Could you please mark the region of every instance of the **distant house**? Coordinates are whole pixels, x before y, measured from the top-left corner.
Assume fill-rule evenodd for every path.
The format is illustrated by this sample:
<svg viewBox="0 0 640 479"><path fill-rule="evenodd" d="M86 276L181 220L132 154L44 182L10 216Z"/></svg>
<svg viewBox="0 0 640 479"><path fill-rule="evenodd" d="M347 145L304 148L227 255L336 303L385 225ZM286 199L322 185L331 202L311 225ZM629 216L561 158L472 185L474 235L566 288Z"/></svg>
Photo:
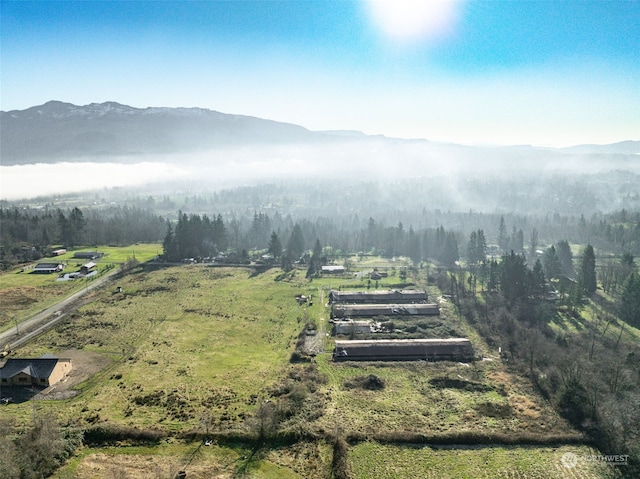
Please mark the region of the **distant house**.
<svg viewBox="0 0 640 479"><path fill-rule="evenodd" d="M68 251L66 249L62 248L61 249L57 249L52 252L53 255L55 256L59 256L64 254Z"/></svg>
<svg viewBox="0 0 640 479"><path fill-rule="evenodd" d="M331 318L367 317L384 316L436 316L440 314L439 307L437 304L332 304Z"/></svg>
<svg viewBox="0 0 640 479"><path fill-rule="evenodd" d="M475 355L471 342L465 338L451 338L449 339L409 339L387 340L336 340L333 356L333 361L401 361L424 360L433 361L437 360L470 361L474 359Z"/></svg>
<svg viewBox="0 0 640 479"><path fill-rule="evenodd" d="M333 327L333 333L336 335L365 334L368 334L372 332L372 321L356 321L349 319L345 320L335 321Z"/></svg>
<svg viewBox="0 0 640 479"><path fill-rule="evenodd" d="M415 303L426 303L427 299L427 293L423 290L387 290L365 291L343 291L331 290L329 293L329 302L332 303L394 303L398 304Z"/></svg>
<svg viewBox="0 0 640 479"><path fill-rule="evenodd" d="M64 268L64 264L54 263L38 263L33 270L33 273L48 274L61 272Z"/></svg>
<svg viewBox="0 0 640 479"><path fill-rule="evenodd" d="M85 259L92 260L97 259L103 256L104 256L104 254L96 251L78 251L80 252L75 252L73 257L79 259Z"/></svg>
<svg viewBox="0 0 640 479"><path fill-rule="evenodd" d="M37 386L48 387L58 382L66 375L70 372L72 368L71 359L67 359L45 356L35 359L22 359L12 358L8 360L0 370L0 383L4 386L11 386L15 385L24 386Z"/></svg>
<svg viewBox="0 0 640 479"><path fill-rule="evenodd" d="M80 272L82 274L87 274L92 271L97 267L97 264L93 262L88 262L81 267Z"/></svg>
<svg viewBox="0 0 640 479"><path fill-rule="evenodd" d="M383 278L387 278L388 277L388 273L384 271L374 270L373 271L369 273L369 278L373 280L379 280Z"/></svg>
<svg viewBox="0 0 640 479"><path fill-rule="evenodd" d="M344 266L336 265L325 265L321 267L321 273L324 274L333 274L331 275L344 274L345 270Z"/></svg>

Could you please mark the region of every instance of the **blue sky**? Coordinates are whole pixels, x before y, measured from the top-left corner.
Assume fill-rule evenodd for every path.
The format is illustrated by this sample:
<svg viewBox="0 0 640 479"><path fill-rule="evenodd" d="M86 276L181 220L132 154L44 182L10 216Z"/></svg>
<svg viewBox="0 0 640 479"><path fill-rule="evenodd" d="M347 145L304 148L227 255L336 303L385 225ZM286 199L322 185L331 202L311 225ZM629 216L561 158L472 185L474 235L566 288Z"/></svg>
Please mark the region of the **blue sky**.
<svg viewBox="0 0 640 479"><path fill-rule="evenodd" d="M629 139L640 140L640 0L524 0L256 1L75 1L1 1L0 37L0 109L24 109L53 99L79 104L112 100L133 106L198 106L229 113L244 114L299 124L313 130L352 129L371 134L467 143L529 144L559 146L587 143L608 143Z"/></svg>

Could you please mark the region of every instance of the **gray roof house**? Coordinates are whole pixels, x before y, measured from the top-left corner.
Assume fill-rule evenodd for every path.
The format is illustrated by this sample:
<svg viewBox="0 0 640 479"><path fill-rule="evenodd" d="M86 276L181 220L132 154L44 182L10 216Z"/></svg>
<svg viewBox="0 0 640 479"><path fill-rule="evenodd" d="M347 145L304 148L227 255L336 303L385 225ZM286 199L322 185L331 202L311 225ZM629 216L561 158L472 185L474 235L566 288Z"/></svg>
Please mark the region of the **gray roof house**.
<svg viewBox="0 0 640 479"><path fill-rule="evenodd" d="M22 359L14 358L8 359L2 368L0 368L0 384L4 386L11 386L15 385L26 386L37 386L48 387L60 381L64 376L70 372L72 368L71 359L58 358L47 356L34 359Z"/></svg>

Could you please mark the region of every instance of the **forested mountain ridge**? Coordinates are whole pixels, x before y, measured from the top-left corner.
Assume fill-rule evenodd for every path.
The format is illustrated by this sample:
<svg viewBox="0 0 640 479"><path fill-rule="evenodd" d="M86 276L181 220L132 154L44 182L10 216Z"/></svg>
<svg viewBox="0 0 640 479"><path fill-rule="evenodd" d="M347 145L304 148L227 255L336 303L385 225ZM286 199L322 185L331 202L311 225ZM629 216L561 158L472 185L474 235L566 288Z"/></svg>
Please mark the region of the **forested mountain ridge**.
<svg viewBox="0 0 640 479"><path fill-rule="evenodd" d="M78 157L92 157L94 161L104 158L118 156L186 152L223 146L308 140L312 133L299 126L246 116L226 114L201 108L135 108L114 102L96 103L82 106L56 101L52 101L25 110L1 112L1 136L3 164L24 164L36 160L45 162L72 161Z"/></svg>
<svg viewBox="0 0 640 479"><path fill-rule="evenodd" d="M577 168L602 171L603 163L607 170L633 168L640 153L640 141L628 141L610 145L586 145L561 149L526 146L491 146L475 147L433 142L421 139L406 140L346 131L312 131L297 125L248 116L229 114L202 108L172 108L158 107L136 108L114 102L94 103L82 106L56 101L26 109L0 112L0 138L3 165L87 161L134 162L162 155L175 155L161 160L178 163L197 160L215 164L225 164L229 150L236 150L233 162L244 163L259 158L295 159L301 173L311 164L323 163L324 168L337 168L386 175L390 172L400 176L410 173L417 168L433 167L439 170L480 171L506 169L510 171ZM264 151L256 146L267 146L280 149ZM194 157L193 153L207 153L206 158ZM236 151L251 148L239 157ZM223 152L218 157L211 152Z"/></svg>

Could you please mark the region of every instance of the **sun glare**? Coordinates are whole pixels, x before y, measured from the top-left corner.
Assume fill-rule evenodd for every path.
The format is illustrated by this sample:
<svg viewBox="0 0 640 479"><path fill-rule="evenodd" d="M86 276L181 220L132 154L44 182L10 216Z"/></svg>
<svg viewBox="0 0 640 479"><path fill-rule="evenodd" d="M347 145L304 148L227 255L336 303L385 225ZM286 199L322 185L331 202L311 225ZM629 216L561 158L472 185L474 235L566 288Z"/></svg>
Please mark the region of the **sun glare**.
<svg viewBox="0 0 640 479"><path fill-rule="evenodd" d="M413 42L428 39L442 38L450 33L455 22L461 0L367 0L368 8L372 19L385 35L397 41L406 42Z"/></svg>

